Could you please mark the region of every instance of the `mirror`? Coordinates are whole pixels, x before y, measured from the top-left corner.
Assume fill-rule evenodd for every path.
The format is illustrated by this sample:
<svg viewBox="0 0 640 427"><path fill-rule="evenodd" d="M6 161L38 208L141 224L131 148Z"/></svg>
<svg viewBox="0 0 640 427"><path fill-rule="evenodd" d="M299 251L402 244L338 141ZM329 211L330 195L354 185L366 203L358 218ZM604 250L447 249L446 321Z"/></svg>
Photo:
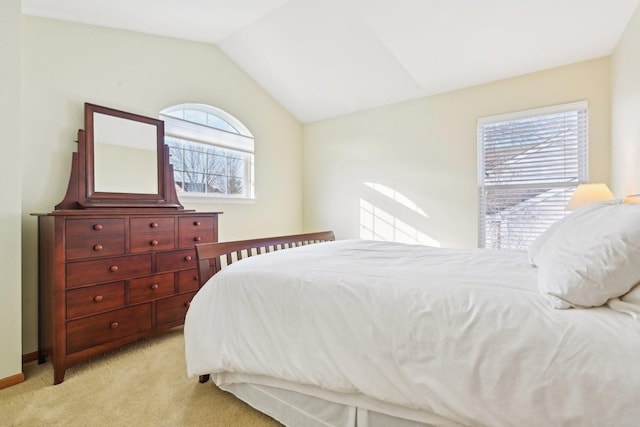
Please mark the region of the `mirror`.
<svg viewBox="0 0 640 427"><path fill-rule="evenodd" d="M94 112L93 119L94 154L94 192L154 194L158 192L158 156L156 134L156 129L154 125Z"/></svg>
<svg viewBox="0 0 640 427"><path fill-rule="evenodd" d="M55 209L124 208L160 208L183 209L177 198L173 176L173 169L169 162L168 148L164 144L164 121L97 105L85 103L84 110L85 129L78 132L78 152L73 154L71 176L65 198Z"/></svg>

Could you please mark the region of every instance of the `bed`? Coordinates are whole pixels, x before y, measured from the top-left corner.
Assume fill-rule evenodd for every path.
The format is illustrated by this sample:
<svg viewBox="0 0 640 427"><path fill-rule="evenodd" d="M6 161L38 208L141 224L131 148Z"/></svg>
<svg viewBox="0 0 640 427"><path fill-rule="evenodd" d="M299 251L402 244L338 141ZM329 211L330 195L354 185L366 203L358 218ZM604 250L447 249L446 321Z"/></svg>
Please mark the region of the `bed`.
<svg viewBox="0 0 640 427"><path fill-rule="evenodd" d="M635 426L640 418L640 292L640 206L631 209L620 204L606 203L573 214L543 234L527 252L474 249L451 249L364 240L333 240L332 232L196 246L202 278L214 274L193 299L185 322L185 351L189 375L207 379L288 426L552 426Z"/></svg>

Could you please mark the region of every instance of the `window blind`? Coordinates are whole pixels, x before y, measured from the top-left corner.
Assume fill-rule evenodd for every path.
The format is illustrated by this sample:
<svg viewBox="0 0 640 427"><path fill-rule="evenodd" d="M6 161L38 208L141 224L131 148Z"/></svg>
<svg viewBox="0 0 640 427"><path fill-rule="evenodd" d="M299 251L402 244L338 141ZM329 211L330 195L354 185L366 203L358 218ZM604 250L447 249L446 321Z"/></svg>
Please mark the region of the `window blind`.
<svg viewBox="0 0 640 427"><path fill-rule="evenodd" d="M567 213L565 207L577 185L588 180L588 107L585 101L541 109L485 118L478 120L478 161L479 211L479 246L489 248L525 250L534 239L549 226Z"/></svg>
<svg viewBox="0 0 640 427"><path fill-rule="evenodd" d="M252 136L247 136L222 130L191 122L165 114L160 113L160 117L165 123L165 134L176 138L199 142L224 148L250 153L254 153L254 140Z"/></svg>

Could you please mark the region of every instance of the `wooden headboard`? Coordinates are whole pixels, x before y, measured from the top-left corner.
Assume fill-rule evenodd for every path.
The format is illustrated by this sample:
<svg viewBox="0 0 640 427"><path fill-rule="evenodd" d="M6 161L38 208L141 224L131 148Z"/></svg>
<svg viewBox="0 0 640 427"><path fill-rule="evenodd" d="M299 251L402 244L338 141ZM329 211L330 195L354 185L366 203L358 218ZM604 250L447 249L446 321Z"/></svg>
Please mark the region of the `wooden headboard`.
<svg viewBox="0 0 640 427"><path fill-rule="evenodd" d="M289 248L328 241L333 241L335 238L333 231L320 232L274 237L246 240L212 243L196 244L196 252L198 263L198 273L201 286L212 276L229 264L247 257Z"/></svg>

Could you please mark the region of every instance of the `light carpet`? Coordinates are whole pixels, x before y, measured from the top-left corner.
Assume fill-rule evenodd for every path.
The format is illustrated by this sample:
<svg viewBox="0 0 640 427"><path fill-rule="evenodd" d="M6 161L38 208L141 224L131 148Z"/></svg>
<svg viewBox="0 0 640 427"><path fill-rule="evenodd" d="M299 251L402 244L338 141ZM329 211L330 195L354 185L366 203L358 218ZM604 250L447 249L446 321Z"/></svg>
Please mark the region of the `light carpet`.
<svg viewBox="0 0 640 427"><path fill-rule="evenodd" d="M154 338L137 342L90 360L67 370L63 384L53 386L53 371L50 362L40 365L35 362L24 365L25 382L0 391L0 425L5 426L253 426L281 426L277 422L252 408L232 395L220 390L211 381L201 385L196 378L187 378L184 353L184 341L181 327Z"/></svg>

